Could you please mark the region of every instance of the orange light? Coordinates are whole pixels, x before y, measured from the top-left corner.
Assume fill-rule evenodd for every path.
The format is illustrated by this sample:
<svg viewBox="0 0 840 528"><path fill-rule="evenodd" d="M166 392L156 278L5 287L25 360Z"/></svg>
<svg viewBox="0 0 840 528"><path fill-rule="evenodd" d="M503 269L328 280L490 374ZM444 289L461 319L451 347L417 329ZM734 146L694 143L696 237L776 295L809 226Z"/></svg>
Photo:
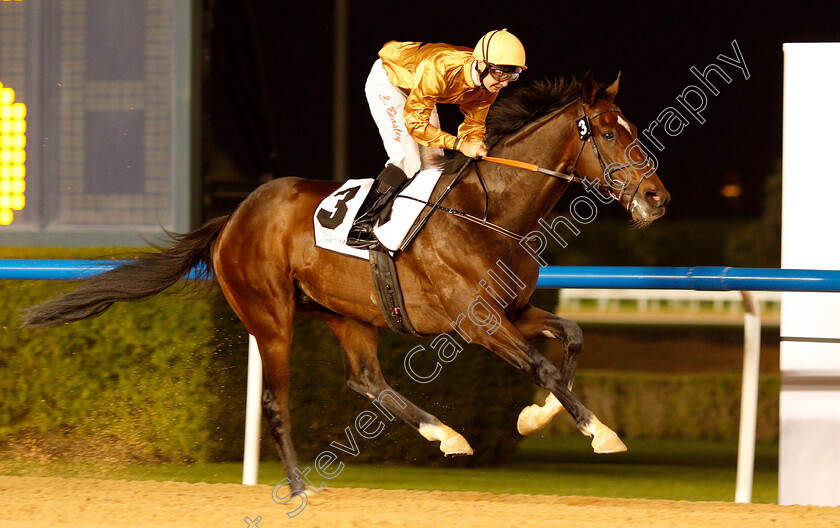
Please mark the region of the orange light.
<svg viewBox="0 0 840 528"><path fill-rule="evenodd" d="M728 184L721 187L720 193L723 197L728 198L736 198L741 196L742 190L741 186L737 184Z"/></svg>

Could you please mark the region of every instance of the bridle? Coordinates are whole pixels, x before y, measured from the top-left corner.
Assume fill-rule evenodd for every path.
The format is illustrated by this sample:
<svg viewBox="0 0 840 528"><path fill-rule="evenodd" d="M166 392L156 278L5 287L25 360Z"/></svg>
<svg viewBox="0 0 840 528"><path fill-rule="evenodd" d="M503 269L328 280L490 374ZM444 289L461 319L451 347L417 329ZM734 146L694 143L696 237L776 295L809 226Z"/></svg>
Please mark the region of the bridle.
<svg viewBox="0 0 840 528"><path fill-rule="evenodd" d="M616 106L605 108L590 115L586 114L582 101L578 100L579 116L575 122L581 144L572 167L566 172L538 170L545 174L569 181L583 184L587 189L591 188L606 198L618 200L629 213L643 178L640 178L631 192L628 188L629 181L625 182L613 179L611 174L633 166L627 163L609 162L601 151L595 136L592 120L603 114L612 112L621 113L621 109ZM598 162L605 180L590 180L578 173L577 166L588 142L591 146L594 156ZM622 183L619 196L615 196L612 191L618 189L609 182ZM556 111L560 114L568 105Z"/></svg>
<svg viewBox="0 0 840 528"><path fill-rule="evenodd" d="M581 114L575 122L581 144L572 166L565 172L551 170L515 160L485 156L479 160L467 159L448 186L434 204L429 202L406 196L398 196L398 198L407 198L424 203L432 208L426 216L412 228L399 249L406 247L423 226L431 213L437 209L465 219L520 242L526 242L535 237L521 235L487 221L488 196L478 162L482 161L524 168L562 180L583 184L587 189L592 189L606 199L619 201L628 212L632 212L633 201L644 178L640 178L631 193L628 188L629 181L620 187L621 193L617 196L611 191L618 190L608 182L617 182L612 177L613 173L634 166L626 163L609 162L602 153L594 134L591 121L600 115L611 112L621 113L621 109L616 106L603 109L590 115L586 114L582 100L578 99L561 107L544 118L546 123L577 102ZM483 219L467 213L439 205L471 163L475 164L476 173L485 195L485 210ZM591 144L593 153L599 164L605 180L590 180L578 172L577 167L587 143Z"/></svg>

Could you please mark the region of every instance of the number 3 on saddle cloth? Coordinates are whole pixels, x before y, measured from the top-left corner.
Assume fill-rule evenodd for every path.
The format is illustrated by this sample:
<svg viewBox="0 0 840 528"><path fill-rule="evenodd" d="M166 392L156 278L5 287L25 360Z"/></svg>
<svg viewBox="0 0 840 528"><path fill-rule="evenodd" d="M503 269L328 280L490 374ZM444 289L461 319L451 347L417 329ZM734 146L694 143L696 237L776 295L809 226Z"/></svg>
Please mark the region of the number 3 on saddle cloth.
<svg viewBox="0 0 840 528"><path fill-rule="evenodd" d="M355 179L348 181L322 201L316 209L313 220L316 246L325 249L347 255L368 260L369 250L349 247L346 243L349 230L373 184L374 179ZM393 256L425 206L441 174L441 170L437 168L424 170L415 175L395 198L390 218L385 224L375 226L373 232L377 239ZM401 197L410 197L415 199L406 199Z"/></svg>
<svg viewBox="0 0 840 528"><path fill-rule="evenodd" d="M395 197L389 220L382 225L377 224L372 231L383 248L364 249L349 247L346 243L352 225L374 182L370 179L348 181L320 203L315 212L314 221L315 242L317 247L351 256L369 260L373 281L378 298L380 308L389 327L397 333L417 334L407 315L395 265L392 258L424 208L441 174L441 169L430 169L419 172Z"/></svg>

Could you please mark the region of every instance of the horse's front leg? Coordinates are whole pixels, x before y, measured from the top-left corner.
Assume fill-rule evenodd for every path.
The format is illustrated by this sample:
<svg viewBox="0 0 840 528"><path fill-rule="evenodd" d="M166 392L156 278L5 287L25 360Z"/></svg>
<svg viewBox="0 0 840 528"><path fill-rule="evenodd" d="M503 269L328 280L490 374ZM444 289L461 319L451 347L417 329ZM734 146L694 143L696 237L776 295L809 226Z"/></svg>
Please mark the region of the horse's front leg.
<svg viewBox="0 0 840 528"><path fill-rule="evenodd" d="M592 447L596 453L613 453L626 451L626 447L614 431L605 425L574 396L560 371L531 345L513 322L488 310L471 310L468 317L458 318L459 332L471 338L471 340L491 350L511 364L527 373L538 386L548 389L569 413L581 433L592 438Z"/></svg>
<svg viewBox="0 0 840 528"><path fill-rule="evenodd" d="M397 416L413 427L428 441L440 441L440 450L447 456L473 455L473 449L463 436L392 389L384 379L377 354L378 332L377 328L369 324L350 318L328 313L315 313L314 316L326 322L338 339L342 349L347 383L352 389L373 401L375 405L383 407L390 418Z"/></svg>
<svg viewBox="0 0 840 528"><path fill-rule="evenodd" d="M564 346L564 359L560 370L561 378L561 383L571 391L575 375L578 361L583 345L583 335L580 326L572 320L562 318L550 312L529 305L524 309L508 315L512 322L523 336L529 340L540 338L562 339ZM517 428L521 435L528 435L546 426L557 414L563 410L563 406L553 393L548 393L544 405L534 404L523 409L517 422Z"/></svg>

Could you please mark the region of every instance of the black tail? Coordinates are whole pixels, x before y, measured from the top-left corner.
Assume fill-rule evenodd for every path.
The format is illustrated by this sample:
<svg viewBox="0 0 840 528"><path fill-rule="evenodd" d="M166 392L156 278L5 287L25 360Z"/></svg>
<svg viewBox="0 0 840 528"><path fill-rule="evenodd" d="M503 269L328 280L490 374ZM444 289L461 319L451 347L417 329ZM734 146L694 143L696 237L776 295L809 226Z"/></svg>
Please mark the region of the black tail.
<svg viewBox="0 0 840 528"><path fill-rule="evenodd" d="M102 314L115 302L144 299L160 293L178 282L200 263L204 264L201 274L209 278L212 274L212 248L215 240L230 217L226 216L211 220L195 231L185 234L168 234L174 243L158 252L144 255L131 262L84 281L79 288L62 296L29 308L24 315L22 325L31 328L37 328L72 322Z"/></svg>

